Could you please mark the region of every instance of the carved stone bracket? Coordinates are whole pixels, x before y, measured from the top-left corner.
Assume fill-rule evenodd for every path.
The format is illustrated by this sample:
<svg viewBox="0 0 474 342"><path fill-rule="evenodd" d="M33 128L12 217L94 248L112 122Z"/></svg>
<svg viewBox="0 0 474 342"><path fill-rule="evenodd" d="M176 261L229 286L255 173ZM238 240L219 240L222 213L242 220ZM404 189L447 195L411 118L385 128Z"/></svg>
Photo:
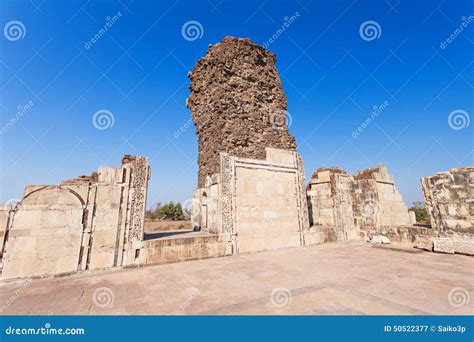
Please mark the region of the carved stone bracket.
<svg viewBox="0 0 474 342"><path fill-rule="evenodd" d="M223 233L233 233L233 195L234 173L232 159L227 153L220 153L221 183L222 212L222 227Z"/></svg>
<svg viewBox="0 0 474 342"><path fill-rule="evenodd" d="M129 241L134 245L142 241L144 237L144 219L146 204L147 186L149 175L148 159L145 157L136 157L132 162L132 182L131 186L132 190L132 194L130 222Z"/></svg>
<svg viewBox="0 0 474 342"><path fill-rule="evenodd" d="M309 223L308 208L306 192L305 187L305 175L303 163L301 156L299 154L295 153L297 169L298 185L298 193L300 208L300 215L299 213L301 225L300 230L304 231L309 229Z"/></svg>

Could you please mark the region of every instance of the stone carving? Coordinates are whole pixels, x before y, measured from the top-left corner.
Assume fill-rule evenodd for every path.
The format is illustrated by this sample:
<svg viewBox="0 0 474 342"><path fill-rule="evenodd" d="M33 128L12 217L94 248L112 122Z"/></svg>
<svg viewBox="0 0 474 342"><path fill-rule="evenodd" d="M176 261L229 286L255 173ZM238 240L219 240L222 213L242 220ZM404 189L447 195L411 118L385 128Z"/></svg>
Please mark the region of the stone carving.
<svg viewBox="0 0 474 342"><path fill-rule="evenodd" d="M294 151L296 147L295 138L288 133L286 114L287 102L275 64L276 59L274 54L255 44L249 39L227 37L215 45L211 45L205 57L201 58L189 74L191 92L187 100L187 105L191 111L198 137L199 151L198 162L199 166L198 187L204 187L205 177L219 172L220 164L219 152L226 152L232 156L265 160L266 156L265 148L270 147Z"/></svg>
<svg viewBox="0 0 474 342"><path fill-rule="evenodd" d="M298 190L299 198L299 206L301 213L300 218L301 216L301 228L300 226L301 231L309 229L309 220L308 205L306 193L305 189L306 185L305 175L302 157L295 153L296 157L296 162L298 173L298 180L299 192Z"/></svg>
<svg viewBox="0 0 474 342"><path fill-rule="evenodd" d="M233 232L233 221L232 208L233 196L232 192L233 182L233 171L231 161L231 157L226 153L221 153L221 180L222 184L221 187L222 209L222 231L229 234Z"/></svg>
<svg viewBox="0 0 474 342"><path fill-rule="evenodd" d="M131 163L132 165L132 182L131 186L133 190L132 192L131 209L131 224L129 238L131 242L143 240L144 233L143 229L144 225L144 216L146 208L146 199L149 175L147 158L142 157L126 156L122 159L122 164Z"/></svg>

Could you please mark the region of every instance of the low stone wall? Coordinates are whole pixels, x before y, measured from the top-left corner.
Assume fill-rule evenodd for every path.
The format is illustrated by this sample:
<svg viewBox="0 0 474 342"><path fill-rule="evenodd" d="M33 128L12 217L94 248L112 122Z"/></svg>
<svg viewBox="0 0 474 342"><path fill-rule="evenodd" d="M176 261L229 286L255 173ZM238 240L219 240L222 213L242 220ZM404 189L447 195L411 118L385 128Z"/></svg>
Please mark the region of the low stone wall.
<svg viewBox="0 0 474 342"><path fill-rule="evenodd" d="M339 240L338 235L338 231L337 233L336 227L316 226L311 226L308 230L304 231L303 236L303 245L309 245L320 244L330 242L335 242Z"/></svg>
<svg viewBox="0 0 474 342"><path fill-rule="evenodd" d="M472 234L468 234L452 232L446 233L442 232L437 236L418 236L414 243L414 247L434 252L450 254L457 254L474 255L474 237Z"/></svg>
<svg viewBox="0 0 474 342"><path fill-rule="evenodd" d="M418 236L432 236L434 237L439 235L439 233L431 228L415 226L406 226L400 227L382 227L378 229L371 230L367 232L367 237L371 236L380 235L386 236L391 242L408 243L414 243Z"/></svg>
<svg viewBox="0 0 474 342"><path fill-rule="evenodd" d="M235 250L234 246L227 239L223 240L220 236L216 234L210 235L202 235L194 236L165 238L145 241L145 245L143 251L143 255L141 258L141 264L154 264L176 262L199 259L224 256L233 254Z"/></svg>

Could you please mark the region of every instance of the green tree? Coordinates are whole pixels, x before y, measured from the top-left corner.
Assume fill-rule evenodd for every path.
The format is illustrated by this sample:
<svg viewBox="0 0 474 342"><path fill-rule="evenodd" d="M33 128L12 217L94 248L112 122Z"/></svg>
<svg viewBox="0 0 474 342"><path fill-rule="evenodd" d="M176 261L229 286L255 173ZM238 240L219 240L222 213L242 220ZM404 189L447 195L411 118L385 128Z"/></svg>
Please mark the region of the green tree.
<svg viewBox="0 0 474 342"><path fill-rule="evenodd" d="M159 207L155 212L155 216L157 219L166 220L182 220L184 219L184 215L181 204L179 203L174 204L173 202L169 202Z"/></svg>
<svg viewBox="0 0 474 342"><path fill-rule="evenodd" d="M420 201L415 201L412 206L409 210L414 212L415 214L416 219L417 223L427 224L430 222L429 218L424 202Z"/></svg>

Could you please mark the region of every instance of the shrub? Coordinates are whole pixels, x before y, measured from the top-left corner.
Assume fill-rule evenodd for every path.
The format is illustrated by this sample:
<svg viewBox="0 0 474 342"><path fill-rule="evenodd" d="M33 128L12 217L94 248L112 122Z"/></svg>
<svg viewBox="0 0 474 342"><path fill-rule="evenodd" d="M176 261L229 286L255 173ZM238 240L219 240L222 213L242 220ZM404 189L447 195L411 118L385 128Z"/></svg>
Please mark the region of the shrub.
<svg viewBox="0 0 474 342"><path fill-rule="evenodd" d="M176 221L178 220L182 220L185 218L181 204L182 203L178 203L174 204L173 202L169 202L164 205L157 206L151 217L162 220L172 220Z"/></svg>
<svg viewBox="0 0 474 342"><path fill-rule="evenodd" d="M424 204L422 201L415 201L417 202L413 202L413 205L409 210L414 212L415 214L416 219L417 223L426 223L424 224L430 223L429 215L428 214Z"/></svg>

